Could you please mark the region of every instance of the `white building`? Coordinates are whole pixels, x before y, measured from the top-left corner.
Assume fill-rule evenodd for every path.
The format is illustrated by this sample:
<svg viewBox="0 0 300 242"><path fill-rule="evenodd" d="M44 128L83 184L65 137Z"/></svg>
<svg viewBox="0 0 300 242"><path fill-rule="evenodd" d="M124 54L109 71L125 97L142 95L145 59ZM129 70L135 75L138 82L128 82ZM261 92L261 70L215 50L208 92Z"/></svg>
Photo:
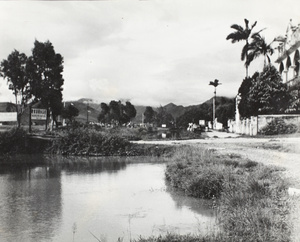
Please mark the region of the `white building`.
<svg viewBox="0 0 300 242"><path fill-rule="evenodd" d="M294 100L292 104L291 109L295 111L300 110L300 78L299 74L300 68L300 56L299 52L300 48L300 22L297 26L292 24L292 20L290 20L284 37L280 36L274 39L274 41L279 42L279 45L276 47L278 51L278 57L275 62L279 64L279 72L281 73L283 81L288 85L290 91L294 98Z"/></svg>

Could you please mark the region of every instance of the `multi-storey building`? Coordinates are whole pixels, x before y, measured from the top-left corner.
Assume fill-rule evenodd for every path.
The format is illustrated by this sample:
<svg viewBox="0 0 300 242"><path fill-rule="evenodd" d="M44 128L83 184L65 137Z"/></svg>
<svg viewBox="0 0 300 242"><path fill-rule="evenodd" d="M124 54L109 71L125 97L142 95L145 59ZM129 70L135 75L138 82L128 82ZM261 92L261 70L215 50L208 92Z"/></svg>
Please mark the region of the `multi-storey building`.
<svg viewBox="0 0 300 242"><path fill-rule="evenodd" d="M300 112L300 77L299 73L300 69L300 56L299 52L300 48L300 23L298 26L294 26L291 19L287 28L285 37L280 36L274 39L274 41L278 41L279 43L278 47L276 47L278 50L278 57L275 62L279 64L279 72L281 73L284 83L287 83L289 89L294 99L290 108L290 112Z"/></svg>

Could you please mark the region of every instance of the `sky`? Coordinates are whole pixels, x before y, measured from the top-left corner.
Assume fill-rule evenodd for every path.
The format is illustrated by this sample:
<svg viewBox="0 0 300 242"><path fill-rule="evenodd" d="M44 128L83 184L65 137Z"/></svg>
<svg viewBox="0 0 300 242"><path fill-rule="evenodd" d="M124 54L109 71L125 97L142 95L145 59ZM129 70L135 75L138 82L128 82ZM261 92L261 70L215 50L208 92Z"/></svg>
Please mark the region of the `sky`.
<svg viewBox="0 0 300 242"><path fill-rule="evenodd" d="M0 1L0 60L5 59L15 49L30 57L35 39L41 42L51 41L56 52L64 57L64 83L63 97L64 101L71 101L83 98L90 98L100 102L108 102L112 100L127 100L136 105L158 106L172 103L185 106L199 104L213 97L214 87L208 84L217 79L223 84L217 87L217 96L234 97L245 75L244 63L239 58L244 43L233 44L225 37L234 30L229 27L233 24L244 26L245 17L252 24L257 20L256 31L266 28L262 33L268 43L279 35L284 35L290 18L296 26L300 21L298 0L193 0L129 0L114 0L110 1ZM15 100L5 80L0 78L0 102ZM250 75L263 69L263 57L253 61L249 69ZM277 53L272 58L274 64Z"/></svg>

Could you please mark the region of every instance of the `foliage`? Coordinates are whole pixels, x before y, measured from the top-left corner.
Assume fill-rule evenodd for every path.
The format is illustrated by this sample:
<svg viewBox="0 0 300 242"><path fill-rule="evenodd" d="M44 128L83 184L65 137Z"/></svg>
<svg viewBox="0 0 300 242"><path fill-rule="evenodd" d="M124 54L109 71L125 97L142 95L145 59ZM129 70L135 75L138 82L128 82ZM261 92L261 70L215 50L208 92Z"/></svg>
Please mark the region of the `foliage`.
<svg viewBox="0 0 300 242"><path fill-rule="evenodd" d="M155 118L157 114L153 109L151 106L147 106L144 113L144 122L147 123L153 123L155 120Z"/></svg>
<svg viewBox="0 0 300 242"><path fill-rule="evenodd" d="M241 100L239 104L239 110L242 117L256 116L259 114L277 114L285 112L289 106L290 101L291 97L288 91L287 85L283 83L281 77L279 73L274 66L268 64L260 74L256 73L250 78L245 78L241 85L239 89L239 93L241 97Z"/></svg>
<svg viewBox="0 0 300 242"><path fill-rule="evenodd" d="M248 118L254 114L254 112L252 104L249 99L249 93L251 88L259 75L259 73L257 72L255 73L254 73L252 77L246 77L241 84L240 89L239 87L238 93L241 99L238 105L238 108L241 116L247 118Z"/></svg>
<svg viewBox="0 0 300 242"><path fill-rule="evenodd" d="M27 136L26 132L22 129L18 128L13 128L13 129L3 132L0 133L0 153L1 155L6 154L8 154L27 153L26 144Z"/></svg>
<svg viewBox="0 0 300 242"><path fill-rule="evenodd" d="M56 120L57 115L61 113L63 107L62 104L62 93L64 81L62 74L63 70L63 57L59 54L56 53L52 44L50 41L43 43L36 40L34 43L34 47L32 50L32 56L29 57L26 67L26 71L29 79L30 87L30 92L36 100L41 101L44 106L51 109L53 120L57 121Z"/></svg>
<svg viewBox="0 0 300 242"><path fill-rule="evenodd" d="M261 134L268 135L288 134L296 133L298 130L298 129L297 125L293 124L286 124L284 120L281 118L275 118L265 127L260 131Z"/></svg>
<svg viewBox="0 0 300 242"><path fill-rule="evenodd" d="M105 123L112 123L116 125L125 124L131 121L131 119L135 117L136 115L136 110L134 106L128 101L126 101L125 105L120 102L122 101L116 101L112 100L108 106L105 102L100 104L101 110L101 112L98 117L98 121Z"/></svg>
<svg viewBox="0 0 300 242"><path fill-rule="evenodd" d="M27 56L23 53L18 52L20 51L15 50L10 54L9 54L7 59L2 61L0 67L0 76L2 75L5 80L6 78L9 85L9 89L12 90L15 96L15 100L17 108L18 118L18 126L20 126L21 116L23 112L24 108L27 103L29 95L28 88L28 79L26 73L26 68ZM20 96L20 106L18 106L18 96Z"/></svg>
<svg viewBox="0 0 300 242"><path fill-rule="evenodd" d="M272 63L271 62L270 55L274 54L274 50L271 46L271 44L267 44L264 38L264 37L261 36L259 32L254 34L251 37L252 41L248 46L248 57L246 61L245 65L249 66L250 64L253 60L261 55L265 56L264 57L264 67L266 66L267 62L266 60L268 60L268 64Z"/></svg>
<svg viewBox="0 0 300 242"><path fill-rule="evenodd" d="M273 114L284 113L288 107L291 99L291 97L288 91L287 85L283 83L280 75L276 68L271 65L269 65L264 68L263 72L259 74L259 75L251 87L249 93L249 101L254 109L254 115L261 114Z"/></svg>
<svg viewBox="0 0 300 242"><path fill-rule="evenodd" d="M79 114L79 111L74 105L70 104L68 106L64 108L62 112L62 116L64 119L68 119L70 123L73 123L75 116L76 118Z"/></svg>
<svg viewBox="0 0 300 242"><path fill-rule="evenodd" d="M157 113L155 118L155 122L157 126L161 126L162 124L166 124L168 128L169 127L174 125L174 120L173 116L169 113L168 113L164 107L160 106L157 110Z"/></svg>
<svg viewBox="0 0 300 242"><path fill-rule="evenodd" d="M255 22L250 28L249 25L249 21L246 19L244 19L245 24L245 28L242 27L242 26L235 24L234 24L230 27L235 30L235 31L229 34L226 38L226 40L231 40L232 43L235 43L241 41L245 41L246 43L242 49L241 58L242 61L246 60L245 64L246 68L246 78L248 75L248 67L250 63L248 60L248 54L249 42L249 38L254 27L255 27L257 23L255 20Z"/></svg>
<svg viewBox="0 0 300 242"><path fill-rule="evenodd" d="M218 121L218 122L222 123L224 127L227 127L228 121L228 119L230 119L234 117L235 113L235 106L234 99L232 99L231 102L221 105L219 105L216 109L216 117Z"/></svg>
<svg viewBox="0 0 300 242"><path fill-rule="evenodd" d="M160 156L169 154L173 148L172 146L134 144L130 143L127 138L133 135L127 131L132 129L123 128L119 127L110 129L101 130L97 130L79 127L74 127L66 130L62 133L59 133L60 138L53 140L47 151L49 153L53 153L65 155L86 156L110 156L114 155L121 156Z"/></svg>
<svg viewBox="0 0 300 242"><path fill-rule="evenodd" d="M197 236L188 234L189 235L170 234L170 233L164 236L161 235L157 237L144 238L140 238L136 240L133 241L138 242L224 242L224 238L221 238L223 237L217 235L215 236L205 235L201 235Z"/></svg>
<svg viewBox="0 0 300 242"><path fill-rule="evenodd" d="M176 122L178 127L187 127L189 123L198 123L199 120L203 120L212 121L212 106L211 102L207 102L200 105L201 106L196 106L192 107L184 113L184 114L177 118ZM235 111L235 101L236 100L227 98L221 97L217 97L216 100L216 118L217 118L219 122L223 123L224 126L227 126L227 122L229 118L230 119L234 117Z"/></svg>
<svg viewBox="0 0 300 242"><path fill-rule="evenodd" d="M115 135L109 135L103 134L94 130L83 128L67 129L62 137L53 141L52 147L49 148L49 152L55 153L59 153L63 155L122 155L126 152L126 148L129 144L129 141L119 136Z"/></svg>
<svg viewBox="0 0 300 242"><path fill-rule="evenodd" d="M217 198L215 202L217 207L217 217L222 232L217 235L218 241L290 241L291 227L288 221L289 217L290 202L287 193L287 183L283 180L275 167L266 167L255 162L241 160L240 156L217 156L213 151L209 151L198 147L185 146L177 149L171 158L166 170L166 177L172 186L182 189L192 196L214 199ZM201 241L201 236L194 236L195 241Z"/></svg>

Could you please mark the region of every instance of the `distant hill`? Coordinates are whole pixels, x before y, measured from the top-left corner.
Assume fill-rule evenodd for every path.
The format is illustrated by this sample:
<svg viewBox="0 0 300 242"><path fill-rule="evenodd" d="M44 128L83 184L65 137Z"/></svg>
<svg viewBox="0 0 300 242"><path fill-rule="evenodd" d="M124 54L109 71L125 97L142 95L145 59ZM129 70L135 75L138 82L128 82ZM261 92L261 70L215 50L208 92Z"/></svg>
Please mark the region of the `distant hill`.
<svg viewBox="0 0 300 242"><path fill-rule="evenodd" d="M73 103L74 106L79 109L79 116L75 120L82 122L86 122L87 116L87 103L89 106L90 111L89 116L89 121L97 122L97 118L101 111L100 102L95 102L91 99L86 98L82 98L76 101L66 101L66 105ZM162 107L175 118L178 118L184 114L184 113L191 112L198 109L212 109L213 97L201 104L187 106L177 105L173 103L170 103ZM136 116L133 120L133 122L138 123L142 123L143 113L145 112L146 106L134 105L137 112ZM216 97L216 107L220 106L225 105L232 102L232 98L222 97ZM158 107L151 107L156 111Z"/></svg>

